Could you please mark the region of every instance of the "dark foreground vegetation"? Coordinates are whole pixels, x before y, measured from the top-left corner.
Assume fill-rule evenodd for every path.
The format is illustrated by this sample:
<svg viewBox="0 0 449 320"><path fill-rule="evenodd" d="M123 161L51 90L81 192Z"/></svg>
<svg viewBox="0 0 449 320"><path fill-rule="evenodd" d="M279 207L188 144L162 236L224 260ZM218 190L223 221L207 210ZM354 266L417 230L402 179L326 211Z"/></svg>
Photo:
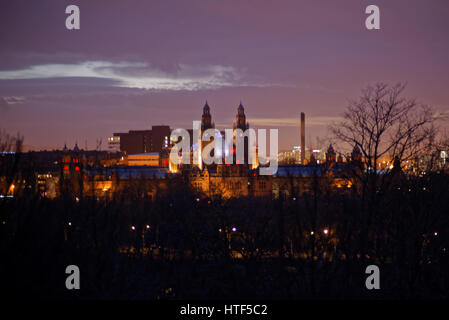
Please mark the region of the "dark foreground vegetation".
<svg viewBox="0 0 449 320"><path fill-rule="evenodd" d="M181 183L173 185L169 193L153 201L144 197L118 196L108 201L88 199L43 199L31 193L12 199L1 199L0 204L0 259L1 297L21 297L39 299L139 299L288 298L420 298L449 299L449 177L441 172L421 177L402 176L388 191L376 192L377 198L372 202L353 192L338 193L322 190L300 197L284 197L280 199L199 199ZM68 291L65 287L65 267L72 264L79 266L81 273L81 290ZM365 268L372 263L378 265L381 273L381 290L366 290L365 285Z"/></svg>

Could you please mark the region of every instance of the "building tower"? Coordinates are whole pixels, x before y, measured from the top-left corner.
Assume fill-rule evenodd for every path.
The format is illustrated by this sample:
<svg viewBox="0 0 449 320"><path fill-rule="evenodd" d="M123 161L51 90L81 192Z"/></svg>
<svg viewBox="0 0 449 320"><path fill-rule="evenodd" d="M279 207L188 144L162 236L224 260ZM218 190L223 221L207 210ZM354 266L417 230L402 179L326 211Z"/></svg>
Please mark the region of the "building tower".
<svg viewBox="0 0 449 320"><path fill-rule="evenodd" d="M310 159L309 163L312 164L316 164L316 159L313 152L311 152Z"/></svg>
<svg viewBox="0 0 449 320"><path fill-rule="evenodd" d="M198 147L199 157L200 161L199 168L201 171L203 168L203 149L213 141L209 135L209 133L205 133L205 131L209 129L214 129L215 125L212 121L212 119L209 106L207 100L203 108L203 113L201 119L201 128L198 142L193 142L194 144L197 143ZM206 137L210 140L208 141L203 141L202 139ZM213 156L213 154L210 155Z"/></svg>
<svg viewBox="0 0 449 320"><path fill-rule="evenodd" d="M61 194L71 197L81 197L83 193L83 181L85 157L81 152L76 142L73 151L68 150L65 144L62 154L61 163L60 186L60 190Z"/></svg>
<svg viewBox="0 0 449 320"><path fill-rule="evenodd" d="M249 125L246 121L246 117L243 106L241 100L237 110L237 112L233 126L234 132L234 145L232 149L233 154L234 154L233 158L233 162L238 165L247 164L249 159L248 147L249 143L248 141L248 137L244 136L243 138L244 146L244 151L243 158L237 158L236 149L236 141L239 134L242 138L242 132L246 131L249 127ZM239 133L234 131L237 129L243 130Z"/></svg>
<svg viewBox="0 0 449 320"><path fill-rule="evenodd" d="M336 160L336 153L332 145L333 144L330 144L328 149L326 153L326 161L330 164L335 162Z"/></svg>
<svg viewBox="0 0 449 320"><path fill-rule="evenodd" d="M301 129L300 137L301 155L301 164L304 165L305 163L305 153L306 149L305 144L305 115L302 111L301 113L301 126L300 131Z"/></svg>
<svg viewBox="0 0 449 320"><path fill-rule="evenodd" d="M355 167L361 168L363 167L362 160L362 154L358 146L359 145L355 145L353 149L350 157L351 159L351 164Z"/></svg>
<svg viewBox="0 0 449 320"><path fill-rule="evenodd" d="M233 129L237 129L236 128L243 130L241 131L244 131L249 128L249 124L246 121L246 117L244 112L244 108L241 102L240 103L238 107L237 112L237 113L233 127Z"/></svg>
<svg viewBox="0 0 449 320"><path fill-rule="evenodd" d="M211 119L210 108L208 104L207 99L206 102L203 108L203 112L201 122L201 131L203 132L206 130L214 127L214 124L213 124Z"/></svg>
<svg viewBox="0 0 449 320"><path fill-rule="evenodd" d="M355 145L351 154L352 161L355 162L360 162L361 160L362 155L360 150L358 146L356 145Z"/></svg>
<svg viewBox="0 0 449 320"><path fill-rule="evenodd" d="M343 161L343 157L341 153L339 153L337 158L337 162L342 163Z"/></svg>

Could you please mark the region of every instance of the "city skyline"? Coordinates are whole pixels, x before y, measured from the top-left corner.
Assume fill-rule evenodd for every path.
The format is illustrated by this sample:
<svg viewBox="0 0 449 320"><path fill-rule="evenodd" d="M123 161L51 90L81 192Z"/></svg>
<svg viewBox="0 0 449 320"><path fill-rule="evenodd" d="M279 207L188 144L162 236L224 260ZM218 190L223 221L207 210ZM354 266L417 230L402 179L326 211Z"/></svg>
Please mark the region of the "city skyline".
<svg viewBox="0 0 449 320"><path fill-rule="evenodd" d="M382 13L382 28L373 32L364 29L364 9L369 1L337 3L326 1L316 5L285 1L281 4L261 4L254 11L254 2L247 1L237 4L171 1L157 4L134 1L132 7L117 1L80 3L81 29L69 31L64 26L66 7L71 1L28 3L19 1L2 4L0 17L6 27L0 30L0 94L1 128L11 134L21 133L25 138L25 145L41 148L62 148L63 144L85 146L86 139L89 150L94 148L101 137L106 150L106 140L113 132L149 129L153 125L165 124L173 128L188 128L192 120L198 120L205 100L209 102L218 129L232 124L235 110L240 100L245 105L250 125L255 128L279 128L280 150L299 144L299 112L307 113L307 140L325 136L327 124L338 119L350 99L358 98L363 87L378 81L390 83L407 82L406 96L432 106L439 112L447 112L449 95L444 85L449 81L446 53L449 48L445 33L449 26L446 18L449 7L444 1L434 1L431 6L421 1L413 1L413 6L377 1Z"/></svg>

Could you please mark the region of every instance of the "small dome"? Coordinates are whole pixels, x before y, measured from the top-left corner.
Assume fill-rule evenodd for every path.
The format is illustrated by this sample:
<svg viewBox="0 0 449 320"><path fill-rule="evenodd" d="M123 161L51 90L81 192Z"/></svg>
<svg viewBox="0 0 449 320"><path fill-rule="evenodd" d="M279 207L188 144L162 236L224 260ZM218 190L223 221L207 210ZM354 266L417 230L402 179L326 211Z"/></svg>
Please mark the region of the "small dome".
<svg viewBox="0 0 449 320"><path fill-rule="evenodd" d="M73 151L78 152L81 150L79 148L76 142L74 149L73 150Z"/></svg>
<svg viewBox="0 0 449 320"><path fill-rule="evenodd" d="M355 145L353 149L353 153L360 153L360 149L359 149L358 145Z"/></svg>
<svg viewBox="0 0 449 320"><path fill-rule="evenodd" d="M207 99L206 102L203 108L203 110L210 110L210 108L208 104Z"/></svg>
<svg viewBox="0 0 449 320"><path fill-rule="evenodd" d="M242 103L241 101L238 107L239 110L244 110L244 108L242 104Z"/></svg>
<svg viewBox="0 0 449 320"><path fill-rule="evenodd" d="M333 147L332 144L330 144L328 150L327 151L328 153L332 153L335 152Z"/></svg>

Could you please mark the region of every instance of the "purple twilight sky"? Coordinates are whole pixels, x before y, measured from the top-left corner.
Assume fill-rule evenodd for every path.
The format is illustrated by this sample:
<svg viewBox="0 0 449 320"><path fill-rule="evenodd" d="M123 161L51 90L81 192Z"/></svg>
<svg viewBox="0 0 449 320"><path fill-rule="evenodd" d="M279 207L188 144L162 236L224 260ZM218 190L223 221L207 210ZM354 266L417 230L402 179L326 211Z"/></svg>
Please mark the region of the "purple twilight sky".
<svg viewBox="0 0 449 320"><path fill-rule="evenodd" d="M280 148L286 149L299 144L299 112L306 112L308 146L318 147L317 137L325 137L327 124L338 119L350 99L358 97L362 88L376 82L408 82L406 95L443 112L449 111L449 1L445 0L336 0L246 1L166 0L162 1L126 0L63 0L45 1L3 0L0 5L0 128L11 134L19 132L25 136L25 144L38 148L61 148L65 142L72 147L76 140L84 149L86 139L89 148L94 148L97 139L102 138L106 149L106 138L116 132L149 128L153 125L166 124L175 127L191 128L193 120L199 120L206 98L211 108L213 120L218 128L231 127L240 99L243 103L249 124L257 128L279 128ZM365 27L365 8L370 4L379 5L381 30L368 31ZM65 25L65 7L71 4L79 5L81 30L66 30Z"/></svg>

